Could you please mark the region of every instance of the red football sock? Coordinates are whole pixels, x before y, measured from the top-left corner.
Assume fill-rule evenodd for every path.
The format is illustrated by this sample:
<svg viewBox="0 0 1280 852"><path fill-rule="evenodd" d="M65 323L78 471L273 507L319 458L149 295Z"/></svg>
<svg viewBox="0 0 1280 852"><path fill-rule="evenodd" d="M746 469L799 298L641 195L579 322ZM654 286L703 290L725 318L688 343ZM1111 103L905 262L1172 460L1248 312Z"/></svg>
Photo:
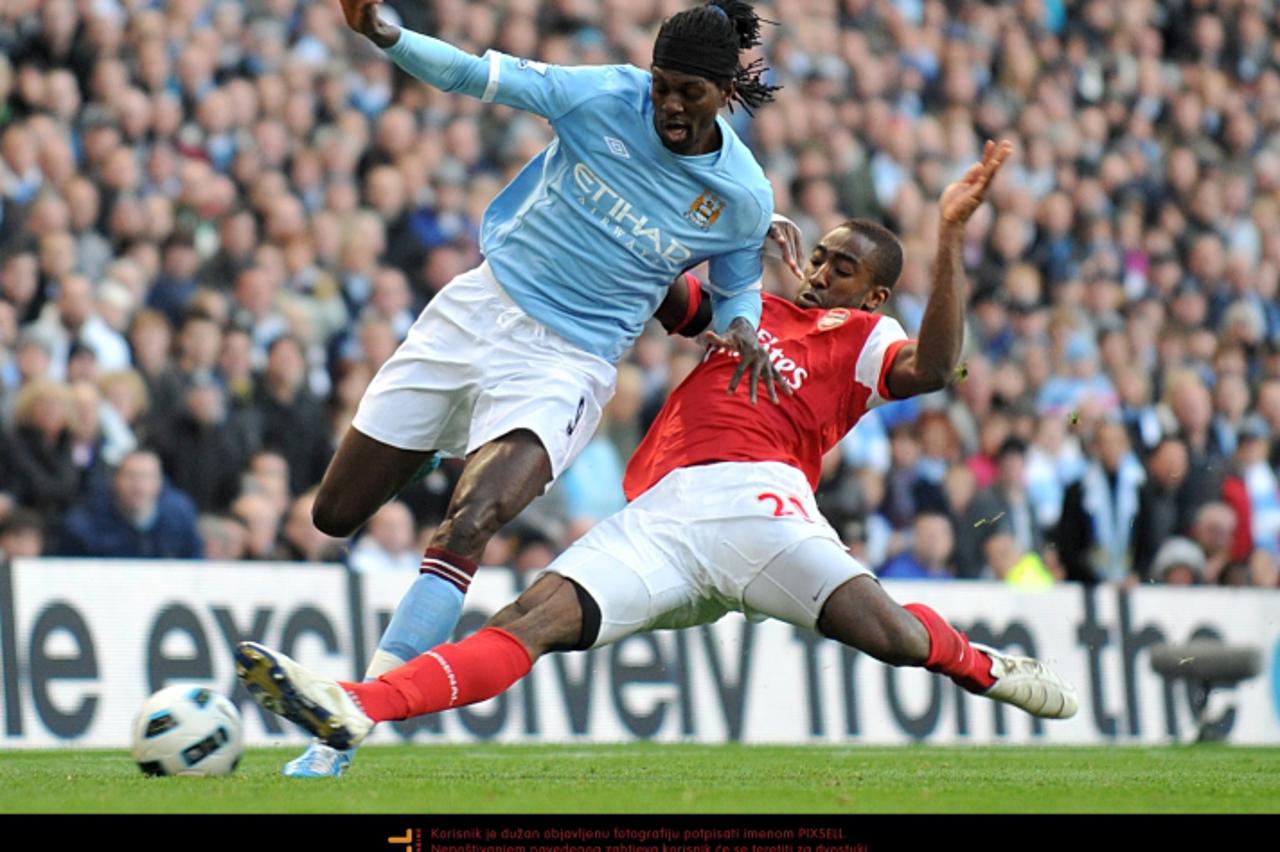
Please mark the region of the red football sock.
<svg viewBox="0 0 1280 852"><path fill-rule="evenodd" d="M485 628L455 644L442 644L369 683L340 683L356 700L371 719L378 722L403 719L479 702L500 694L530 671L532 663L529 653L515 636L499 628Z"/></svg>
<svg viewBox="0 0 1280 852"><path fill-rule="evenodd" d="M973 647L965 635L957 630L931 608L918 602L903 607L922 623L930 637L930 652L923 666L930 671L945 674L968 691L981 694L996 683L990 672L992 661L988 655Z"/></svg>
<svg viewBox="0 0 1280 852"><path fill-rule="evenodd" d="M426 549L420 565L420 573L424 574L429 573L438 576L454 585L465 596L478 565L472 560L444 549L431 547Z"/></svg>

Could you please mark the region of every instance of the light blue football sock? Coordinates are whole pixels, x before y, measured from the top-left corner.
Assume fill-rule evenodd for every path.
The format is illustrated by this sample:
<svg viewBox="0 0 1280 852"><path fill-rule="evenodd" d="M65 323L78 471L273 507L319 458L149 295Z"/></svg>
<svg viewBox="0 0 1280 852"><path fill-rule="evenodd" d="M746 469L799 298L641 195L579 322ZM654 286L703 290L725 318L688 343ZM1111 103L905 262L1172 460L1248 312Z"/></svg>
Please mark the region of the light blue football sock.
<svg viewBox="0 0 1280 852"><path fill-rule="evenodd" d="M378 645L378 650L391 655L403 663L413 659L449 639L461 615L464 595L454 584L434 574L421 574L402 598ZM377 671L374 677L385 672Z"/></svg>

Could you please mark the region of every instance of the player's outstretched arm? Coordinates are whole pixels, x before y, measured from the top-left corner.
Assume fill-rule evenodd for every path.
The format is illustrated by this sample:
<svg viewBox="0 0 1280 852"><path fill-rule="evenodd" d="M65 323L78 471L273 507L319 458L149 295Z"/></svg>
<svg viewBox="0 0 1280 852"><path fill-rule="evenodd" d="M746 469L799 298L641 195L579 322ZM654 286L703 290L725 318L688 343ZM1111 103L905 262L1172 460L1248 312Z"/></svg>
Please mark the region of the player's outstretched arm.
<svg viewBox="0 0 1280 852"><path fill-rule="evenodd" d="M552 119L570 108L581 91L593 91L594 78L577 76L569 70L505 56L491 50L481 58L439 39L389 24L379 16L381 0L339 0L348 26L380 47L405 72L439 89L499 103Z"/></svg>
<svg viewBox="0 0 1280 852"><path fill-rule="evenodd" d="M999 143L987 141L981 161L974 164L960 180L946 187L939 202L941 216L931 292L921 325L918 342L903 346L890 369L887 379L888 389L895 398L904 398L941 389L948 384L955 370L962 349L965 309L962 293L965 286L962 250L965 225L984 200L992 180L1012 151L1012 143L1006 140Z"/></svg>

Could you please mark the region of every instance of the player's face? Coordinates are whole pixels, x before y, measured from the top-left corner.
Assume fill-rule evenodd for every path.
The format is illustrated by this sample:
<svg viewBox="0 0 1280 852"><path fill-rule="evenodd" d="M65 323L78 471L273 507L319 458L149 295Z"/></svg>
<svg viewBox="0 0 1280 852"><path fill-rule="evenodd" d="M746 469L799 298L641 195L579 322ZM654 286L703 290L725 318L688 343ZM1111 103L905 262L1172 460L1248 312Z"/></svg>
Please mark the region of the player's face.
<svg viewBox="0 0 1280 852"><path fill-rule="evenodd" d="M829 232L812 250L804 270L804 280L794 300L797 305L807 308L825 308L845 307L874 311L888 299L890 292L888 288L874 285L871 267L863 260L875 250L875 244L864 235L842 227Z"/></svg>
<svg viewBox="0 0 1280 852"><path fill-rule="evenodd" d="M654 121L655 129L665 147L677 154L688 155L707 153L717 149L719 142L716 118L719 109L727 103L728 93L706 78L653 66L651 96L654 108Z"/></svg>

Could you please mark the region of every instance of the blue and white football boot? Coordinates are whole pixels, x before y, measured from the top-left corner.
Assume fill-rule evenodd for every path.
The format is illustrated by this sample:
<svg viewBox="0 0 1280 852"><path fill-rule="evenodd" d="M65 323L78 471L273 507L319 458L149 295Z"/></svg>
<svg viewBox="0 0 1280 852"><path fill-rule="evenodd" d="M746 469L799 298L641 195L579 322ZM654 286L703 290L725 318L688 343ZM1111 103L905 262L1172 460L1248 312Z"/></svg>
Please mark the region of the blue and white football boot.
<svg viewBox="0 0 1280 852"><path fill-rule="evenodd" d="M312 778L339 777L345 773L351 764L356 749L338 750L314 739L303 753L286 764L281 772L284 776L294 778Z"/></svg>

